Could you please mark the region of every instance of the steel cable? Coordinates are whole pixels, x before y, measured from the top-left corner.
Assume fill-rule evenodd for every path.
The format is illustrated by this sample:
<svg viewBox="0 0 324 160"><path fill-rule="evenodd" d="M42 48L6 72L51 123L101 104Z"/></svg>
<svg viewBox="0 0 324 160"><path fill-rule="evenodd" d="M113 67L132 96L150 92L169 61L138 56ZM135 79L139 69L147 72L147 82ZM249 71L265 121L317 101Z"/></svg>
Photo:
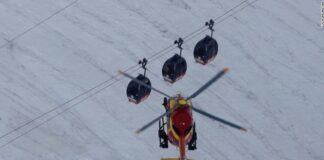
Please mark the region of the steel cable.
<svg viewBox="0 0 324 160"><path fill-rule="evenodd" d="M46 120L33 127L20 135L12 139L0 146L0 149L10 144L16 140L31 132L33 130L39 127L53 119L58 116L71 109L77 105L92 97L107 88L120 81L123 77L119 79L117 78L121 76L122 75L118 74L100 83L80 94L59 105L48 111L23 124L8 132L0 137L0 140L18 131L22 128L51 113L75 100L100 87L109 82L111 82L93 93L89 95L65 109L50 117ZM173 44L152 55L148 58L148 63L155 61L176 48L178 48ZM189 41L204 32L208 29L206 26L204 26L200 28L191 33L184 37L185 41ZM245 0L224 13L220 16L213 20L215 20L216 21L245 3L249 0ZM218 24L222 22L234 14L237 13L258 0L255 0L238 10L234 12L220 21L219 21L214 24ZM137 70L141 68L139 67L137 63L136 65L130 67L125 70L123 71L132 73ZM63 8L67 8L78 1L79 0L77 0ZM13 41L17 39L23 35L20 35L20 36L10 41ZM55 15L61 12L62 10L58 12L57 11ZM33 28L29 30L29 31L37 27L37 26ZM43 24L46 21L42 21ZM1 48L6 45L4 45L0 47ZM39 22L38 26L41 24ZM53 17L54 15L50 16Z"/></svg>

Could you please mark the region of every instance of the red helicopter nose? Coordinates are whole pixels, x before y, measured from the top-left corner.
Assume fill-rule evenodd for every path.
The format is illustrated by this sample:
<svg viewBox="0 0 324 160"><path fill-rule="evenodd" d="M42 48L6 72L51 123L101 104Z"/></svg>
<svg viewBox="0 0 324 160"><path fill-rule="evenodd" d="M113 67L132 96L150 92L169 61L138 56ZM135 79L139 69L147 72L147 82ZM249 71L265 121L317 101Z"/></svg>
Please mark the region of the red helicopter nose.
<svg viewBox="0 0 324 160"><path fill-rule="evenodd" d="M177 134L184 135L188 132L189 132L192 126L192 118L190 114L187 109L183 109L176 111L173 116L173 121L175 130L180 133Z"/></svg>

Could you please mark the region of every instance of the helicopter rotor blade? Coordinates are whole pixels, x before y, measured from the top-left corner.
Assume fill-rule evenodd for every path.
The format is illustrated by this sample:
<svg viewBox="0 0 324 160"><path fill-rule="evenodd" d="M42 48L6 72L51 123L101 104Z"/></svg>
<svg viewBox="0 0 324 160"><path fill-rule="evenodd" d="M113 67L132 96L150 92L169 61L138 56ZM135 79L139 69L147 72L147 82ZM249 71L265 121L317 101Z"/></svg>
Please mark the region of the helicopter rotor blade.
<svg viewBox="0 0 324 160"><path fill-rule="evenodd" d="M176 106L173 108L169 110L163 114L156 118L151 121L139 129L135 131L137 132L134 133L138 134L145 130L151 126L155 123L160 119L164 117L164 116L168 116L169 115L175 110L181 106L179 105L177 106Z"/></svg>
<svg viewBox="0 0 324 160"><path fill-rule="evenodd" d="M170 98L172 97L167 94L153 87L146 84L141 81L140 81L134 77L133 77L130 75L124 72L119 70L118 72L124 76L132 80L133 80L141 85L142 85L157 92L158 93L165 96L169 98Z"/></svg>
<svg viewBox="0 0 324 160"><path fill-rule="evenodd" d="M227 68L225 68L222 70L211 79L207 82L200 88L190 96L186 98L188 99L186 100L189 100L196 97L197 96L210 86L215 82L229 71L229 69Z"/></svg>
<svg viewBox="0 0 324 160"><path fill-rule="evenodd" d="M193 107L191 108L198 113L199 113L207 117L222 123L231 127L236 128L234 129L239 129L241 131L247 132L247 129L231 122L225 120L221 118L215 116L200 109Z"/></svg>

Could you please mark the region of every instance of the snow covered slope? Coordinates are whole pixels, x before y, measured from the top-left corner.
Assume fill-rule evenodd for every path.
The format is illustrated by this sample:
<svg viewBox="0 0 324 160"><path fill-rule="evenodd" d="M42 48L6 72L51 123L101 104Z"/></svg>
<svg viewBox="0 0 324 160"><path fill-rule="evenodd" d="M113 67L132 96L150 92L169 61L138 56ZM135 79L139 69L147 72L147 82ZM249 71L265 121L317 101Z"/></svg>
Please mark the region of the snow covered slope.
<svg viewBox="0 0 324 160"><path fill-rule="evenodd" d="M0 160L108 160L160 159L162 157L177 157L178 151L174 146L166 150L158 148L157 125L140 135L134 135L135 130L164 111L161 105L163 97L153 92L148 100L139 105L129 104L125 95L127 79L117 80L113 79L86 95L81 96L62 106L65 102L115 75L118 69L125 69L136 64L139 59L151 56L169 45L180 36L185 36L203 25L205 21L219 16L244 1L240 0L139 0L135 1L121 0L77 0L0 0L0 151ZM195 114L198 136L198 150L188 153L188 157L199 160L221 159L228 160L240 159L271 160L279 159L288 160L317 160L324 159L324 96L324 30L320 28L320 0L259 0L240 11L247 2L240 6L236 14L216 21L215 36L220 46L219 54L210 65L202 66L194 62L192 53L195 43L209 31L197 36L184 44L184 54L189 65L186 76L172 87L161 80L161 68L165 60L178 50L171 51L148 64L149 70L148 74L154 86L171 94L182 93L187 96L224 67L228 67L232 70L220 81L194 100L197 106L214 114L249 128L249 132L242 133ZM53 111L24 126L12 132L12 130L49 111ZM108 87L92 97L80 103L86 96L99 90L107 85ZM135 76L140 70L131 73ZM52 118L59 112L64 113Z"/></svg>

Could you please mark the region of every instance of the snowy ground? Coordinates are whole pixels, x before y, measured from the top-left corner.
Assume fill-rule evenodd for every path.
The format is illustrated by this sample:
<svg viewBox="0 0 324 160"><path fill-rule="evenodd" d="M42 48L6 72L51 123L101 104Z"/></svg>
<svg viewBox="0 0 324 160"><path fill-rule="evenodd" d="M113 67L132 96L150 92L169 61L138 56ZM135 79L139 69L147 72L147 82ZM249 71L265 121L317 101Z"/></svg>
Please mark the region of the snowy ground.
<svg viewBox="0 0 324 160"><path fill-rule="evenodd" d="M12 130L65 102L115 75L118 69L125 69L136 64L139 59L150 56L168 46L180 36L185 36L203 25L206 20L220 16L244 0L158 0L154 1L148 0L129 1L125 0L77 0L0 0L0 160L56 160L159 159L163 157L175 157L179 154L175 147L165 150L158 148L157 125L140 135L134 135L135 130L164 111L161 105L163 97L153 92L148 100L139 105L129 104L125 95L127 79L117 81L113 79L91 92L95 92L106 85L110 86L94 96L77 105L73 106L88 95L84 95L12 133ZM324 29L320 29L320 0L260 0L215 25L215 36L220 46L219 54L210 65L202 66L194 62L192 53L195 43L205 35L208 31L184 43L184 55L189 66L185 78L173 85L166 84L161 77L161 68L165 60L178 50L173 50L148 65L150 70L148 74L154 86L172 94L181 93L189 95L222 68L228 67L232 70L220 81L194 100L197 106L214 114L249 128L249 132L242 133L222 125L199 115L195 115L198 135L198 150L188 153L188 157L198 160L222 159L227 160L261 160L324 160L324 154L324 93ZM58 113L72 106L73 108L53 118ZM139 70L132 73L135 77ZM30 130L29 134L19 137Z"/></svg>

